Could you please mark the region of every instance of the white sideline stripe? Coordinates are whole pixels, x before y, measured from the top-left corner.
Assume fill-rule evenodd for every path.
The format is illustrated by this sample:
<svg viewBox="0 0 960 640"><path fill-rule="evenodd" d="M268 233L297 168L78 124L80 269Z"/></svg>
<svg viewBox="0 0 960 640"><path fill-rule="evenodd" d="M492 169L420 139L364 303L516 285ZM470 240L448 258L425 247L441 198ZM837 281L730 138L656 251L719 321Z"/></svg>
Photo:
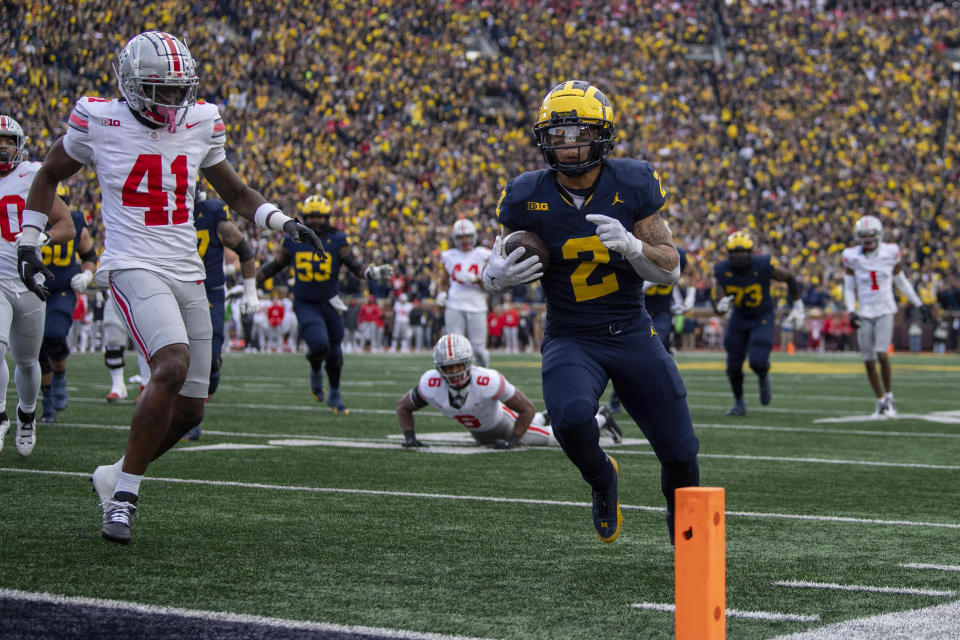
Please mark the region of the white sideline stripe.
<svg viewBox="0 0 960 640"><path fill-rule="evenodd" d="M785 432L814 433L837 435L857 435L880 436L915 437L950 438L960 438L960 434L956 433L885 431L845 429L836 429L805 427L784 427L749 425L741 425L717 423L693 423L696 429L707 428L762 431Z"/></svg>
<svg viewBox="0 0 960 640"><path fill-rule="evenodd" d="M537 499L426 493L327 487L311 487L240 482L151 477L145 477L143 481L189 484L196 485L307 492L312 493L334 493L360 495L402 497L525 504L554 506L589 507L593 503ZM726 516L829 522L852 524L881 525L960 529L960 523L946 523L874 519L849 517L738 511L726 511ZM91 473L0 467L0 472L37 474L88 479ZM621 509L654 512L664 512L666 507L621 504Z"/></svg>
<svg viewBox="0 0 960 640"><path fill-rule="evenodd" d="M151 605L113 600L58 595L23 591L0 588L0 598L55 604L65 604L112 609L138 613L155 614L213 621L261 625L277 628L373 635L389 638L428 640L487 640L481 638L404 630L317 622L311 622L224 612L219 612Z"/></svg>
<svg viewBox="0 0 960 640"><path fill-rule="evenodd" d="M910 468L945 470L960 470L960 465L937 465L913 463L902 463L871 461L789 457L740 455L730 454L709 454L699 453L698 458L705 458L760 461L790 462L828 464L872 466L879 467ZM656 455L651 451L618 451L619 454L628 455ZM610 450L616 450L610 446Z"/></svg>
<svg viewBox="0 0 960 640"><path fill-rule="evenodd" d="M918 569L926 569L944 571L960 571L960 566L956 565L924 564L926 563L900 563L899 566L903 568Z"/></svg>
<svg viewBox="0 0 960 640"><path fill-rule="evenodd" d="M879 639L924 640L954 640L960 636L960 600L934 606L848 620L800 632L780 635L771 640L875 640Z"/></svg>
<svg viewBox="0 0 960 640"><path fill-rule="evenodd" d="M958 594L952 590L935 590L900 587L869 586L863 585L845 585L833 583L824 583L800 581L776 581L771 584L778 586L801 588L808 588L863 592L884 593L889 594L946 597L954 597Z"/></svg>
<svg viewBox="0 0 960 640"><path fill-rule="evenodd" d="M726 617L733 617L757 619L772 621L813 622L817 622L821 620L819 615L810 615L757 611L748 611L726 608ZM631 608L669 612L675 612L675 605L667 603L652 603L644 602L629 605Z"/></svg>

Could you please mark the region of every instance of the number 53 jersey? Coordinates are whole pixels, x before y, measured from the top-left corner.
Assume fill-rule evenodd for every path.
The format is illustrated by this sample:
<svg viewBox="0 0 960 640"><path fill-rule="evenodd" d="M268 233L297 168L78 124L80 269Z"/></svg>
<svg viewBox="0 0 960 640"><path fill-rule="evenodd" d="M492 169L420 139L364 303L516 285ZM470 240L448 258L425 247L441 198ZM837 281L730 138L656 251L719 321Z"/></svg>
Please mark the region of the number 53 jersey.
<svg viewBox="0 0 960 640"><path fill-rule="evenodd" d="M517 389L496 370L473 365L471 369L471 382L456 394L463 401L459 407L455 407L451 401L452 391L436 369L431 369L422 375L416 390L422 400L438 410L446 417L454 419L473 433L479 433L497 428L499 422L508 410L502 401L511 398Z"/></svg>
<svg viewBox="0 0 960 640"><path fill-rule="evenodd" d="M94 166L101 192L101 214L105 228L105 246L95 278L98 285L106 286L109 270L142 268L180 280L204 280L204 265L197 252L197 238L193 220L194 189L200 170L225 160L225 127L216 106L200 101L188 109L181 125L172 133L165 127L155 129L137 120L124 101L84 97L79 99L70 115L63 145L67 154L78 162Z"/></svg>

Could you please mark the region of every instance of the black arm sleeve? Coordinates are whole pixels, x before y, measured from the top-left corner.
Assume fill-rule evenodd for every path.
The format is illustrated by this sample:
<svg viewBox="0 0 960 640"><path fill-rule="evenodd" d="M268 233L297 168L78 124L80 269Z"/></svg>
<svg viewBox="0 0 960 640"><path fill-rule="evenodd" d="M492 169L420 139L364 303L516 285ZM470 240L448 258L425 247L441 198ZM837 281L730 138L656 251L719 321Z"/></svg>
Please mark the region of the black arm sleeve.
<svg viewBox="0 0 960 640"><path fill-rule="evenodd" d="M358 278L363 279L365 267L356 255L351 251L343 261L343 264Z"/></svg>
<svg viewBox="0 0 960 640"><path fill-rule="evenodd" d="M284 269L285 267L280 266L275 260L270 260L259 267L259 271L263 278L265 280L270 278Z"/></svg>
<svg viewBox="0 0 960 640"><path fill-rule="evenodd" d="M788 296L791 301L796 300L801 298L801 293L799 285L797 280L795 276L791 274L786 282L788 290Z"/></svg>
<svg viewBox="0 0 960 640"><path fill-rule="evenodd" d="M95 249L92 246L89 251L78 254L82 262L90 262L96 264L98 256Z"/></svg>
<svg viewBox="0 0 960 640"><path fill-rule="evenodd" d="M418 410L424 407L428 404L422 397L419 393L418 387L414 387L410 392L410 400Z"/></svg>
<svg viewBox="0 0 960 640"><path fill-rule="evenodd" d="M241 263L254 259L254 254L246 238L242 238L240 242L234 247L230 248L237 253Z"/></svg>

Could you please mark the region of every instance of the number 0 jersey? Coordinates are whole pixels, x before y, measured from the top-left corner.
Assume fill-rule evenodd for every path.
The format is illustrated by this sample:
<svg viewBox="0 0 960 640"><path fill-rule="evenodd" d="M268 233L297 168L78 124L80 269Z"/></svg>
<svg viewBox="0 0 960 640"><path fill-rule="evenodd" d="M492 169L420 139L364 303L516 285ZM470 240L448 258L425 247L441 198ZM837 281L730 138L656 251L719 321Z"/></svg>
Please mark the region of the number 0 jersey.
<svg viewBox="0 0 960 640"><path fill-rule="evenodd" d="M19 292L28 291L19 279L16 242L21 230L22 213L25 207L26 199L36 173L42 165L38 162L21 162L10 173L0 178L0 229L0 280L5 280Z"/></svg>
<svg viewBox="0 0 960 640"><path fill-rule="evenodd" d="M293 271L295 281L293 289L294 298L298 301L317 303L325 302L339 293L340 248L347 244L346 234L342 231L336 230L320 234L320 239L325 251L325 257L321 260L314 251L312 245L294 241L288 237L284 237L283 246L288 252L290 257L290 266Z"/></svg>
<svg viewBox="0 0 960 640"><path fill-rule="evenodd" d="M107 285L109 271L117 269L142 268L182 280L203 280L205 276L202 262L197 251L197 238L193 222L193 187L197 182L200 169L210 167L224 160L225 127L216 105L200 102L187 110L183 124L172 133L165 127L153 129L137 120L124 101L85 97L78 99L69 118L63 146L67 154L78 162L95 167L101 194L101 214L105 229L105 245L96 275L97 285Z"/></svg>
<svg viewBox="0 0 960 640"><path fill-rule="evenodd" d="M549 249L550 265L541 281L547 303L547 323L552 333L576 334L617 321L632 321L644 307L643 281L623 255L605 248L596 234L596 225L584 219L587 214L601 214L617 219L630 233L638 221L655 214L664 204L666 192L652 166L645 162L629 159L607 159L604 164L594 190L578 209L558 181L556 171L544 170L525 173L508 183L498 202L497 213L499 224L510 230L529 230L539 235Z"/></svg>
<svg viewBox="0 0 960 640"><path fill-rule="evenodd" d="M716 281L721 288L723 296L734 295L733 305L734 314L744 319L755 319L773 312L775 307L770 291L770 282L773 269L770 255L752 255L749 268L735 269L731 267L729 259L724 259L715 265L714 274Z"/></svg>
<svg viewBox="0 0 960 640"><path fill-rule="evenodd" d="M450 279L447 303L447 307L454 310L468 312L483 312L487 310L487 297L479 282L480 274L490 254L490 249L483 247L475 247L469 251L464 251L458 248L452 248L441 252L441 260L445 270ZM464 273L475 276L474 282L468 282L463 277Z"/></svg>
<svg viewBox="0 0 960 640"><path fill-rule="evenodd" d="M450 401L450 388L435 368L423 373L417 386L412 393L418 395L421 400L438 410L446 417L454 419L472 432L478 433L495 429L504 412L510 411L502 402L510 399L516 392L515 387L496 370L473 365L471 369L471 382L464 388L467 393L463 405L458 408L453 407ZM464 390L460 390L458 395L463 395Z"/></svg>
<svg viewBox="0 0 960 640"><path fill-rule="evenodd" d="M856 283L856 295L858 303L858 314L865 318L876 318L898 312L893 290L893 281L894 271L901 258L901 252L897 244L881 242L871 256L864 253L861 246L847 247L842 254L843 267L853 270Z"/></svg>

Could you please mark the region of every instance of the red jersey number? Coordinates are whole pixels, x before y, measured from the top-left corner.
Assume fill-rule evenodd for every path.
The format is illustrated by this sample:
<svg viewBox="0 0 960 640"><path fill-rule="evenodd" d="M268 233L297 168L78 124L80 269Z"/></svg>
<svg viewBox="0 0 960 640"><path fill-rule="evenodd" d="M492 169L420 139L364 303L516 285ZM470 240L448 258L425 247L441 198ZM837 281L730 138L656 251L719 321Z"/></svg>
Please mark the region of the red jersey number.
<svg viewBox="0 0 960 640"><path fill-rule="evenodd" d="M475 429L480 427L481 425L480 421L474 416L465 414L453 416L458 422L466 428L471 429Z"/></svg>
<svg viewBox="0 0 960 640"><path fill-rule="evenodd" d="M186 195L189 185L187 159L185 155L176 156L169 169L176 179L174 192L175 200L173 212L168 211L168 194L163 188L163 174L162 157L158 154L140 154L122 188L122 204L126 207L145 208L144 221L146 226L155 226L185 224L190 217L186 205ZM146 177L146 191L139 190Z"/></svg>
<svg viewBox="0 0 960 640"><path fill-rule="evenodd" d="M12 194L0 198L0 235L5 240L9 242L15 242L21 230L22 213L25 207L25 202L22 197L16 194Z"/></svg>
<svg viewBox="0 0 960 640"><path fill-rule="evenodd" d="M463 284L471 284L460 279L459 273L464 270L462 265L459 263L454 266L452 274L452 279L457 282ZM472 281L473 284L479 280L479 265L475 264L471 264L465 271L473 274L474 278Z"/></svg>

